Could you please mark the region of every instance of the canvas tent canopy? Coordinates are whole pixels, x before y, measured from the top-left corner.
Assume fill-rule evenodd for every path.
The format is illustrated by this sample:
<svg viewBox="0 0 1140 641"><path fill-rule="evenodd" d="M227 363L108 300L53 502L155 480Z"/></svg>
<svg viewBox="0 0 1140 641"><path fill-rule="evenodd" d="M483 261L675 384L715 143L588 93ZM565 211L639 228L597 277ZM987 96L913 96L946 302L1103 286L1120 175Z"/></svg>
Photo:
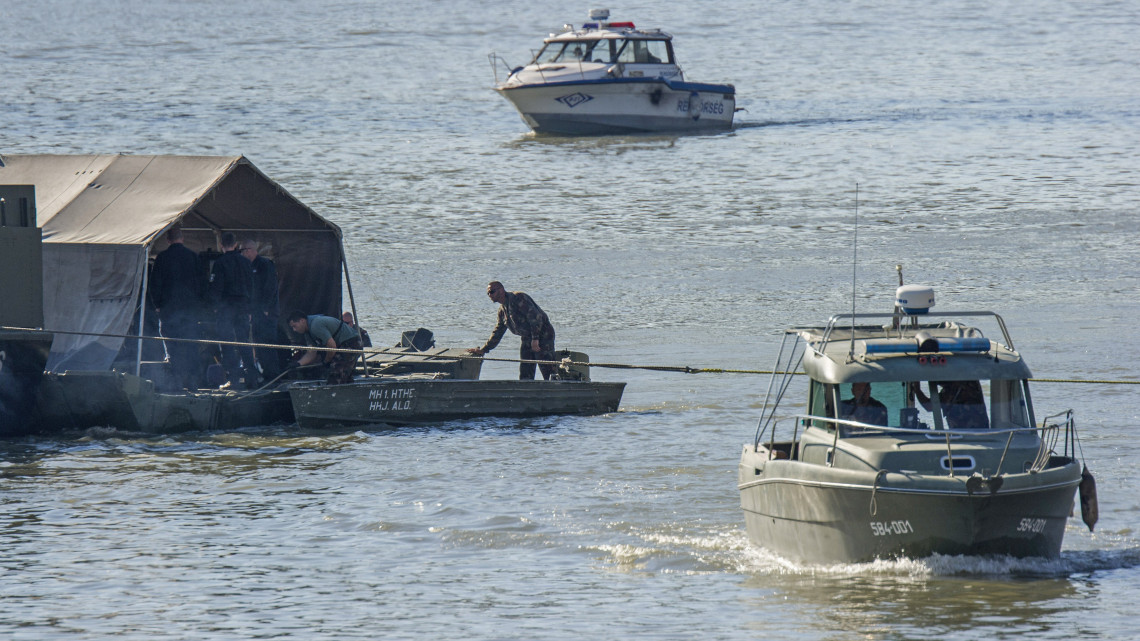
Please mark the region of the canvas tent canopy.
<svg viewBox="0 0 1140 641"><path fill-rule="evenodd" d="M294 309L339 316L341 308L341 272L344 260L340 229L301 203L241 156L140 156L120 155L5 155L0 158L0 184L35 186L38 218L43 234L44 328L48 330L124 335L138 319L146 281L148 261L167 246L164 233L177 223L182 226L186 246L195 251L219 250L220 233L228 231L259 242L261 253L276 262L282 313ZM123 345L123 339L56 334L47 367L50 372L109 370Z"/></svg>

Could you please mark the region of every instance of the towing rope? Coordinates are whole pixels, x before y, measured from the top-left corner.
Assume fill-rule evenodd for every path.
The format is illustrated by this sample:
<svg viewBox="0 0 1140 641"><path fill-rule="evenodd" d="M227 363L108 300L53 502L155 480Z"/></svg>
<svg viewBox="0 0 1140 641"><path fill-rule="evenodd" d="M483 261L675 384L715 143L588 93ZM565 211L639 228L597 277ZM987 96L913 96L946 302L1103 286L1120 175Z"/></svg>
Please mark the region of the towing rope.
<svg viewBox="0 0 1140 641"><path fill-rule="evenodd" d="M787 372L771 370L694 367L688 366L648 365L596 362L584 362L565 360L553 361L507 358L496 358L475 355L429 354L425 352L414 352L398 351L392 348L365 348L361 350L349 350L323 347L202 339L193 339L55 330L0 326L0 330L21 333L74 335L124 339L190 343L203 345L232 346L283 350L297 350L351 353L364 356L366 360L375 356L417 356L430 359L456 360L477 359L484 361L596 367L601 368L639 370L693 374L804 375L803 372ZM1086 379L1062 378L1028 378L1031 382L1055 383L1121 385L1140 385L1140 380Z"/></svg>

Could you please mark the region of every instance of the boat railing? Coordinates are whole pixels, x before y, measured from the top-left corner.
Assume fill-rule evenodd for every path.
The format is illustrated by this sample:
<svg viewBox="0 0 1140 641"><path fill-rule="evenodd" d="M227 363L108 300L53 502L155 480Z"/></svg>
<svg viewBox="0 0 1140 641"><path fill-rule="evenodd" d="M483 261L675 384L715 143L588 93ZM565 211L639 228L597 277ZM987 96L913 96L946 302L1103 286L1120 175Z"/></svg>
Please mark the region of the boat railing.
<svg viewBox="0 0 1140 641"><path fill-rule="evenodd" d="M952 429L936 430L875 425L851 420L806 414L794 415L792 438L793 448L797 438L800 425L821 424L832 425L833 438L832 449L838 445L839 437L864 436L870 433L922 435L929 439L944 440L947 447L948 475L953 477L955 472L953 446L953 441L984 436L1007 435L1002 455L994 475L1000 475L1013 437L1020 434L1039 433L1038 451L1027 472L1039 472L1047 467L1061 437L1066 438L1062 453L1066 457L1076 458L1076 437L1072 409L1046 418L1040 427L1022 427L991 429ZM775 451L777 422L773 417L768 424L771 430L767 448L771 457ZM758 437L753 446L758 447L761 441ZM1056 422L1051 419L1063 417L1064 421ZM828 462L829 467L834 465L833 459Z"/></svg>
<svg viewBox="0 0 1140 641"><path fill-rule="evenodd" d="M1056 450L1057 440L1063 435L1064 441L1062 454L1067 457L1077 458L1078 441L1073 410L1068 409L1061 412L1047 416L1042 421L1042 430L1051 430L1051 442L1048 448L1043 445L1043 449L1038 455L1038 460L1043 459L1047 463L1049 454ZM1043 433L1043 443L1045 438Z"/></svg>
<svg viewBox="0 0 1140 641"><path fill-rule="evenodd" d="M889 327L897 329L900 333L909 318L909 325L916 326L921 319L934 318L987 317L995 320L1001 332L1004 345L1011 350L1015 350L1014 344L1002 317L997 313L990 311L954 311L950 312L930 312L920 315L910 315L903 312L883 313L842 313L831 316L827 321L820 344L827 344L831 339L832 333L837 329L843 329L853 327L859 320L866 320L879 319L892 321Z"/></svg>
<svg viewBox="0 0 1140 641"><path fill-rule="evenodd" d="M515 71L504 58L495 52L491 52L487 57L492 68L496 84L499 84L498 70L500 65L504 68L507 74L507 79Z"/></svg>
<svg viewBox="0 0 1140 641"><path fill-rule="evenodd" d="M806 351L805 344L797 334L784 333L776 363L776 367L772 370L764 400L754 439L754 446L760 443L765 433L771 432L771 439L775 439L775 412L794 377L799 369ZM789 337L793 338L789 346Z"/></svg>

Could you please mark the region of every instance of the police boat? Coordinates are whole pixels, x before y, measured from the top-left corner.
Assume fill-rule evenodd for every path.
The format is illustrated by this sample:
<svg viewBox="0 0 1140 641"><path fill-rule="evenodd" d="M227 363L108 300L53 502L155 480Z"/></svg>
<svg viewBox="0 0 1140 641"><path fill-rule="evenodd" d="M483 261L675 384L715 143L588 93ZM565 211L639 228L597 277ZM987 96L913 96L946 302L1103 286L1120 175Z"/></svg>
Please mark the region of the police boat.
<svg viewBox="0 0 1140 641"><path fill-rule="evenodd" d="M687 82L676 60L671 35L658 29L637 29L633 22L609 22L609 9L595 9L590 11L590 21L578 29L567 23L560 33L550 35L535 57L527 65L511 69L496 53L489 56L495 74L496 90L517 108L526 124L537 133L564 135L598 135L655 132L699 132L731 129L735 109L735 87L729 84L708 84ZM509 69L505 81L498 81L499 66Z"/></svg>
<svg viewBox="0 0 1140 641"><path fill-rule="evenodd" d="M1012 343L1003 318L990 311L933 313L934 290L910 284L897 289L895 312L833 315L824 326L791 328L786 331L753 441L744 445L738 468L738 485L749 541L787 558L805 563L837 563L943 554L1058 557L1076 491L1081 488L1082 517L1091 530L1096 520L1095 482L1079 458L1077 434L1071 409L1038 421L1030 397L1030 370ZM791 404L802 414L781 415L782 401L794 382L804 381L807 394ZM994 326L996 341L975 325Z"/></svg>

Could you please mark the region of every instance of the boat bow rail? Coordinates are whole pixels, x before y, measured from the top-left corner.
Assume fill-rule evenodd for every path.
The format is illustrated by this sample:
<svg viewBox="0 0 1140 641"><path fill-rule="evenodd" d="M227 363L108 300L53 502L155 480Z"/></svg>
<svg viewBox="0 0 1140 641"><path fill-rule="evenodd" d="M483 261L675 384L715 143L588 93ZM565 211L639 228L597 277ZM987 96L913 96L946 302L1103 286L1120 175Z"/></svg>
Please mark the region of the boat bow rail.
<svg viewBox="0 0 1140 641"><path fill-rule="evenodd" d="M992 475L998 476L1006 472L1005 463L1015 436L1036 436L1036 451L1031 463L1017 472L1037 473L1060 461L1077 460L1078 439L1071 409L1046 418L1040 427L1030 427L1003 429L936 430L889 427L848 420L805 414L794 415L794 426L789 441L778 440L776 434L776 421L772 423L771 439L765 445L770 459L779 456L776 444L780 442L798 443L798 430L800 426L824 423L834 426L829 432L832 436L831 448L839 448L841 438L845 442L858 443L859 439L876 435L899 438L894 449L904 449L907 443L930 441L945 445L946 456L942 460L941 469L952 478L959 467L953 462L969 457L968 446L1004 436L1004 449ZM753 445L753 450L758 452L761 445L759 438ZM827 466L834 467L834 459L828 459ZM1056 449L1064 436L1062 451ZM1054 420L1062 417L1060 423Z"/></svg>
<svg viewBox="0 0 1140 641"><path fill-rule="evenodd" d="M853 340L880 337L902 339L909 334L914 335L922 330L955 329L964 332L972 330L981 336L980 330L968 327L954 321L932 324L920 324L917 316L899 312L885 313L838 314L831 316L824 327L802 327L789 329L788 332L797 332L804 333L806 337L812 336L814 331L818 332L818 338L811 341L815 350L820 351L828 344L837 340ZM968 311L964 312L927 312L921 315L922 318L953 318L970 317L993 318L1000 330L1004 346L1010 351L1015 351L1012 339L1001 315L991 311ZM863 321L872 319L891 320L889 324L877 326L856 325L856 321ZM842 334L843 330L850 330L850 334L839 339L832 337L838 332Z"/></svg>

